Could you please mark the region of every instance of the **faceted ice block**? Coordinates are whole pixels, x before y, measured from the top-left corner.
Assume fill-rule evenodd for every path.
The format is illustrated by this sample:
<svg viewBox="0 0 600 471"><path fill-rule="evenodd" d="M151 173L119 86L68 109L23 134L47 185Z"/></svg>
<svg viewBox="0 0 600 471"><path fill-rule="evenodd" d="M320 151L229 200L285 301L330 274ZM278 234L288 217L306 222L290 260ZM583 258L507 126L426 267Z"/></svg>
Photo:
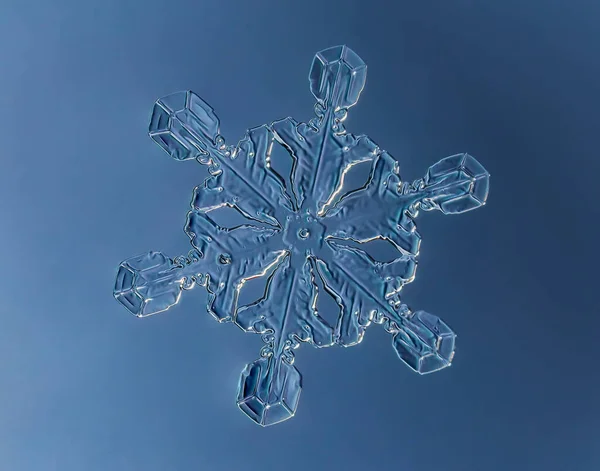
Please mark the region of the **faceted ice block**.
<svg viewBox="0 0 600 471"><path fill-rule="evenodd" d="M334 110L349 108L357 103L366 81L366 66L359 56L346 46L338 46L318 52L313 61L309 77L311 92L320 103L326 103L333 106Z"/></svg>
<svg viewBox="0 0 600 471"><path fill-rule="evenodd" d="M434 203L436 209L440 209L445 214L459 214L483 206L486 202L489 189L489 174L474 157L466 153L451 156L443 159L431 166L424 180L425 188L428 200ZM433 209L425 206L424 209Z"/></svg>
<svg viewBox="0 0 600 471"><path fill-rule="evenodd" d="M393 345L399 357L412 369L421 374L430 373L449 366L453 358L456 335L446 324L437 317L423 311L416 311L402 324L401 329L393 338Z"/></svg>
<svg viewBox="0 0 600 471"><path fill-rule="evenodd" d="M121 263L118 270L114 291L115 298L132 313L139 317L143 317L167 310L178 302L182 289L182 280L179 272L170 259L160 252L151 252L131 258Z"/></svg>
<svg viewBox="0 0 600 471"><path fill-rule="evenodd" d="M185 160L194 159L208 154L209 150L217 145L216 141L219 134L219 120L211 106L190 90L169 95L157 101L154 106L151 118L149 133L153 140L176 160Z"/></svg>
<svg viewBox="0 0 600 471"><path fill-rule="evenodd" d="M271 357L267 358L261 358L247 365L241 376L238 391L238 405L244 413L259 425L266 426L275 424L293 417L297 407L301 390L301 376L297 369L283 360Z"/></svg>

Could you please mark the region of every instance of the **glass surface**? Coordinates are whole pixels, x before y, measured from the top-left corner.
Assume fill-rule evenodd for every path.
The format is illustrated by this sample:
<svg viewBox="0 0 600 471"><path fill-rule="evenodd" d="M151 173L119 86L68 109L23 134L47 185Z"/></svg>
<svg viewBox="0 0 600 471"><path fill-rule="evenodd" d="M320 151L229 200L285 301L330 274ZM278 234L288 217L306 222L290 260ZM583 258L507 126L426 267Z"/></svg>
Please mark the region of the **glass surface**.
<svg viewBox="0 0 600 471"><path fill-rule="evenodd" d="M345 126L348 109L356 104L365 85L367 67L357 54L344 45L317 52L309 74L310 90L316 99L314 119L302 124L289 117L252 129L235 145L228 145L220 134L220 122L212 107L191 91L178 92L156 101L150 123L150 137L175 160L195 160L208 167L209 177L195 188L185 227L193 248L187 255L171 258L160 252L151 252L125 260L119 267L114 292L116 299L136 316L143 317L168 310L178 303L183 292L197 285L208 290L208 311L218 322L232 322L244 331L259 334L264 344L259 359L246 365L239 382L237 404L248 417L263 426L279 423L295 415L303 380L294 363L294 350L303 342L319 347L358 345L368 325L379 324L392 335L392 346L403 363L422 375L450 366L454 355L455 334L442 319L421 310L413 311L400 298L401 289L415 278L421 238L414 222L420 211L438 210L443 214L459 214L484 206L488 195L489 173L468 153L448 156L430 167L423 178L408 182L401 180L398 162L368 137L347 132Z"/></svg>

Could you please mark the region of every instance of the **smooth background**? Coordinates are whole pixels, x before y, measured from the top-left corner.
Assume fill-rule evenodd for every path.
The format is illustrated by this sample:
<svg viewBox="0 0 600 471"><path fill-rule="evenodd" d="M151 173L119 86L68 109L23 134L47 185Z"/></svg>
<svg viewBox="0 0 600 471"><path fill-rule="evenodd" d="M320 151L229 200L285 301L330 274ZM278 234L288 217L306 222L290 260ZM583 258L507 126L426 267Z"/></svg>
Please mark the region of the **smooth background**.
<svg viewBox="0 0 600 471"><path fill-rule="evenodd" d="M324 470L481 471L592 471L600 469L600 378L598 372L598 175L599 35L600 7L597 2L540 0L478 1L266 1L12 0L0 4L0 217L0 469L9 471ZM233 143L249 128L290 114L303 121L311 117L313 101L308 89L308 71L315 51L345 42L369 64L367 88L346 123L350 131L367 134L399 160L404 178L417 179L438 159L465 150L475 155L493 175L488 206L462 216L422 215L418 222L423 239L421 263L416 282L404 290L407 303L445 318L460 336L454 367L424 378L413 374L395 357L388 335L375 325L357 348L317 350L304 345L296 354L306 382L296 418L266 430L253 425L234 405L238 377L243 365L256 357L261 341L229 325L219 325L205 313L201 290L190 293L169 313L141 321L130 315L111 298L115 269L121 260L154 248L175 257L190 248L182 227L193 187L203 180L206 170L197 164L173 162L145 135L153 100L177 90L192 89L208 100L222 117L222 133Z"/></svg>

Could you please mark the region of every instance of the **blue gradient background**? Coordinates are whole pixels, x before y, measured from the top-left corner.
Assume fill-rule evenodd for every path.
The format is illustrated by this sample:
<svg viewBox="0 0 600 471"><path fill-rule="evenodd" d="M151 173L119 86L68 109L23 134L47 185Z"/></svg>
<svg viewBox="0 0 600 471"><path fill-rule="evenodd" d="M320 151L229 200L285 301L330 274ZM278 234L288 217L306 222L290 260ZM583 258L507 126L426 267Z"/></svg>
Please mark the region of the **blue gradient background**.
<svg viewBox="0 0 600 471"><path fill-rule="evenodd" d="M0 469L10 471L231 471L235 470L592 471L600 469L598 250L598 179L600 7L596 1L328 1L120 0L13 0L0 3L0 296ZM488 206L457 217L423 214L418 222L423 241L418 279L404 291L406 302L444 318L460 336L454 367L423 378L409 371L394 355L389 336L375 325L357 348L316 350L304 345L296 354L306 384L295 419L261 430L235 407L237 381L244 364L256 358L261 339L217 323L205 313L201 290L190 292L171 312L141 321L128 314L110 295L119 261L153 248L174 256L190 249L182 228L193 187L204 179L205 169L193 163L174 163L146 135L153 100L177 90L193 89L218 110L224 136L232 143L249 127L289 115L305 121L313 112L307 77L314 52L345 42L369 64L367 87L346 123L350 131L367 134L399 160L404 179L416 179L440 158L465 150L476 156L493 175Z"/></svg>

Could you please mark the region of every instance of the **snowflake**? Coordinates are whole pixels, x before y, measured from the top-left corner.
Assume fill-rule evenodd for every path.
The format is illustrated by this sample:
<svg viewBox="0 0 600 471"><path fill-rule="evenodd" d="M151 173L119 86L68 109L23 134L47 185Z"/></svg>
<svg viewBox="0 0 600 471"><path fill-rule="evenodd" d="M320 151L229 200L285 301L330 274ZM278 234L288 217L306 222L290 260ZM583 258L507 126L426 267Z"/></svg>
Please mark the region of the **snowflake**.
<svg viewBox="0 0 600 471"><path fill-rule="evenodd" d="M139 318L164 311L177 304L183 291L198 285L208 290L208 311L220 322L232 322L246 332L261 334L264 345L259 359L247 365L240 378L237 404L247 416L262 426L275 424L295 415L303 380L294 364L294 349L306 341L317 347L357 345L370 323L381 324L392 336L393 347L402 361L421 375L450 366L454 354L455 334L442 320L423 311L413 311L400 301L399 292L414 279L421 238L414 223L419 210L439 210L445 214L461 213L484 205L488 194L489 173L469 154L452 155L431 166L424 178L411 182L400 181L398 162L366 136L349 134L343 125L348 109L357 102L366 80L366 65L351 49L341 45L321 51L315 56L309 75L310 89L317 101L313 120L302 124L289 117L250 130L236 146L227 145L219 132L219 120L210 106L191 91L175 93L155 102L150 125L150 137L176 160L194 159L208 167L209 177L195 189L185 228L194 249L187 255L171 259L157 251L126 260L119 267L113 296ZM333 316L325 314L320 307L327 298L334 307Z"/></svg>

